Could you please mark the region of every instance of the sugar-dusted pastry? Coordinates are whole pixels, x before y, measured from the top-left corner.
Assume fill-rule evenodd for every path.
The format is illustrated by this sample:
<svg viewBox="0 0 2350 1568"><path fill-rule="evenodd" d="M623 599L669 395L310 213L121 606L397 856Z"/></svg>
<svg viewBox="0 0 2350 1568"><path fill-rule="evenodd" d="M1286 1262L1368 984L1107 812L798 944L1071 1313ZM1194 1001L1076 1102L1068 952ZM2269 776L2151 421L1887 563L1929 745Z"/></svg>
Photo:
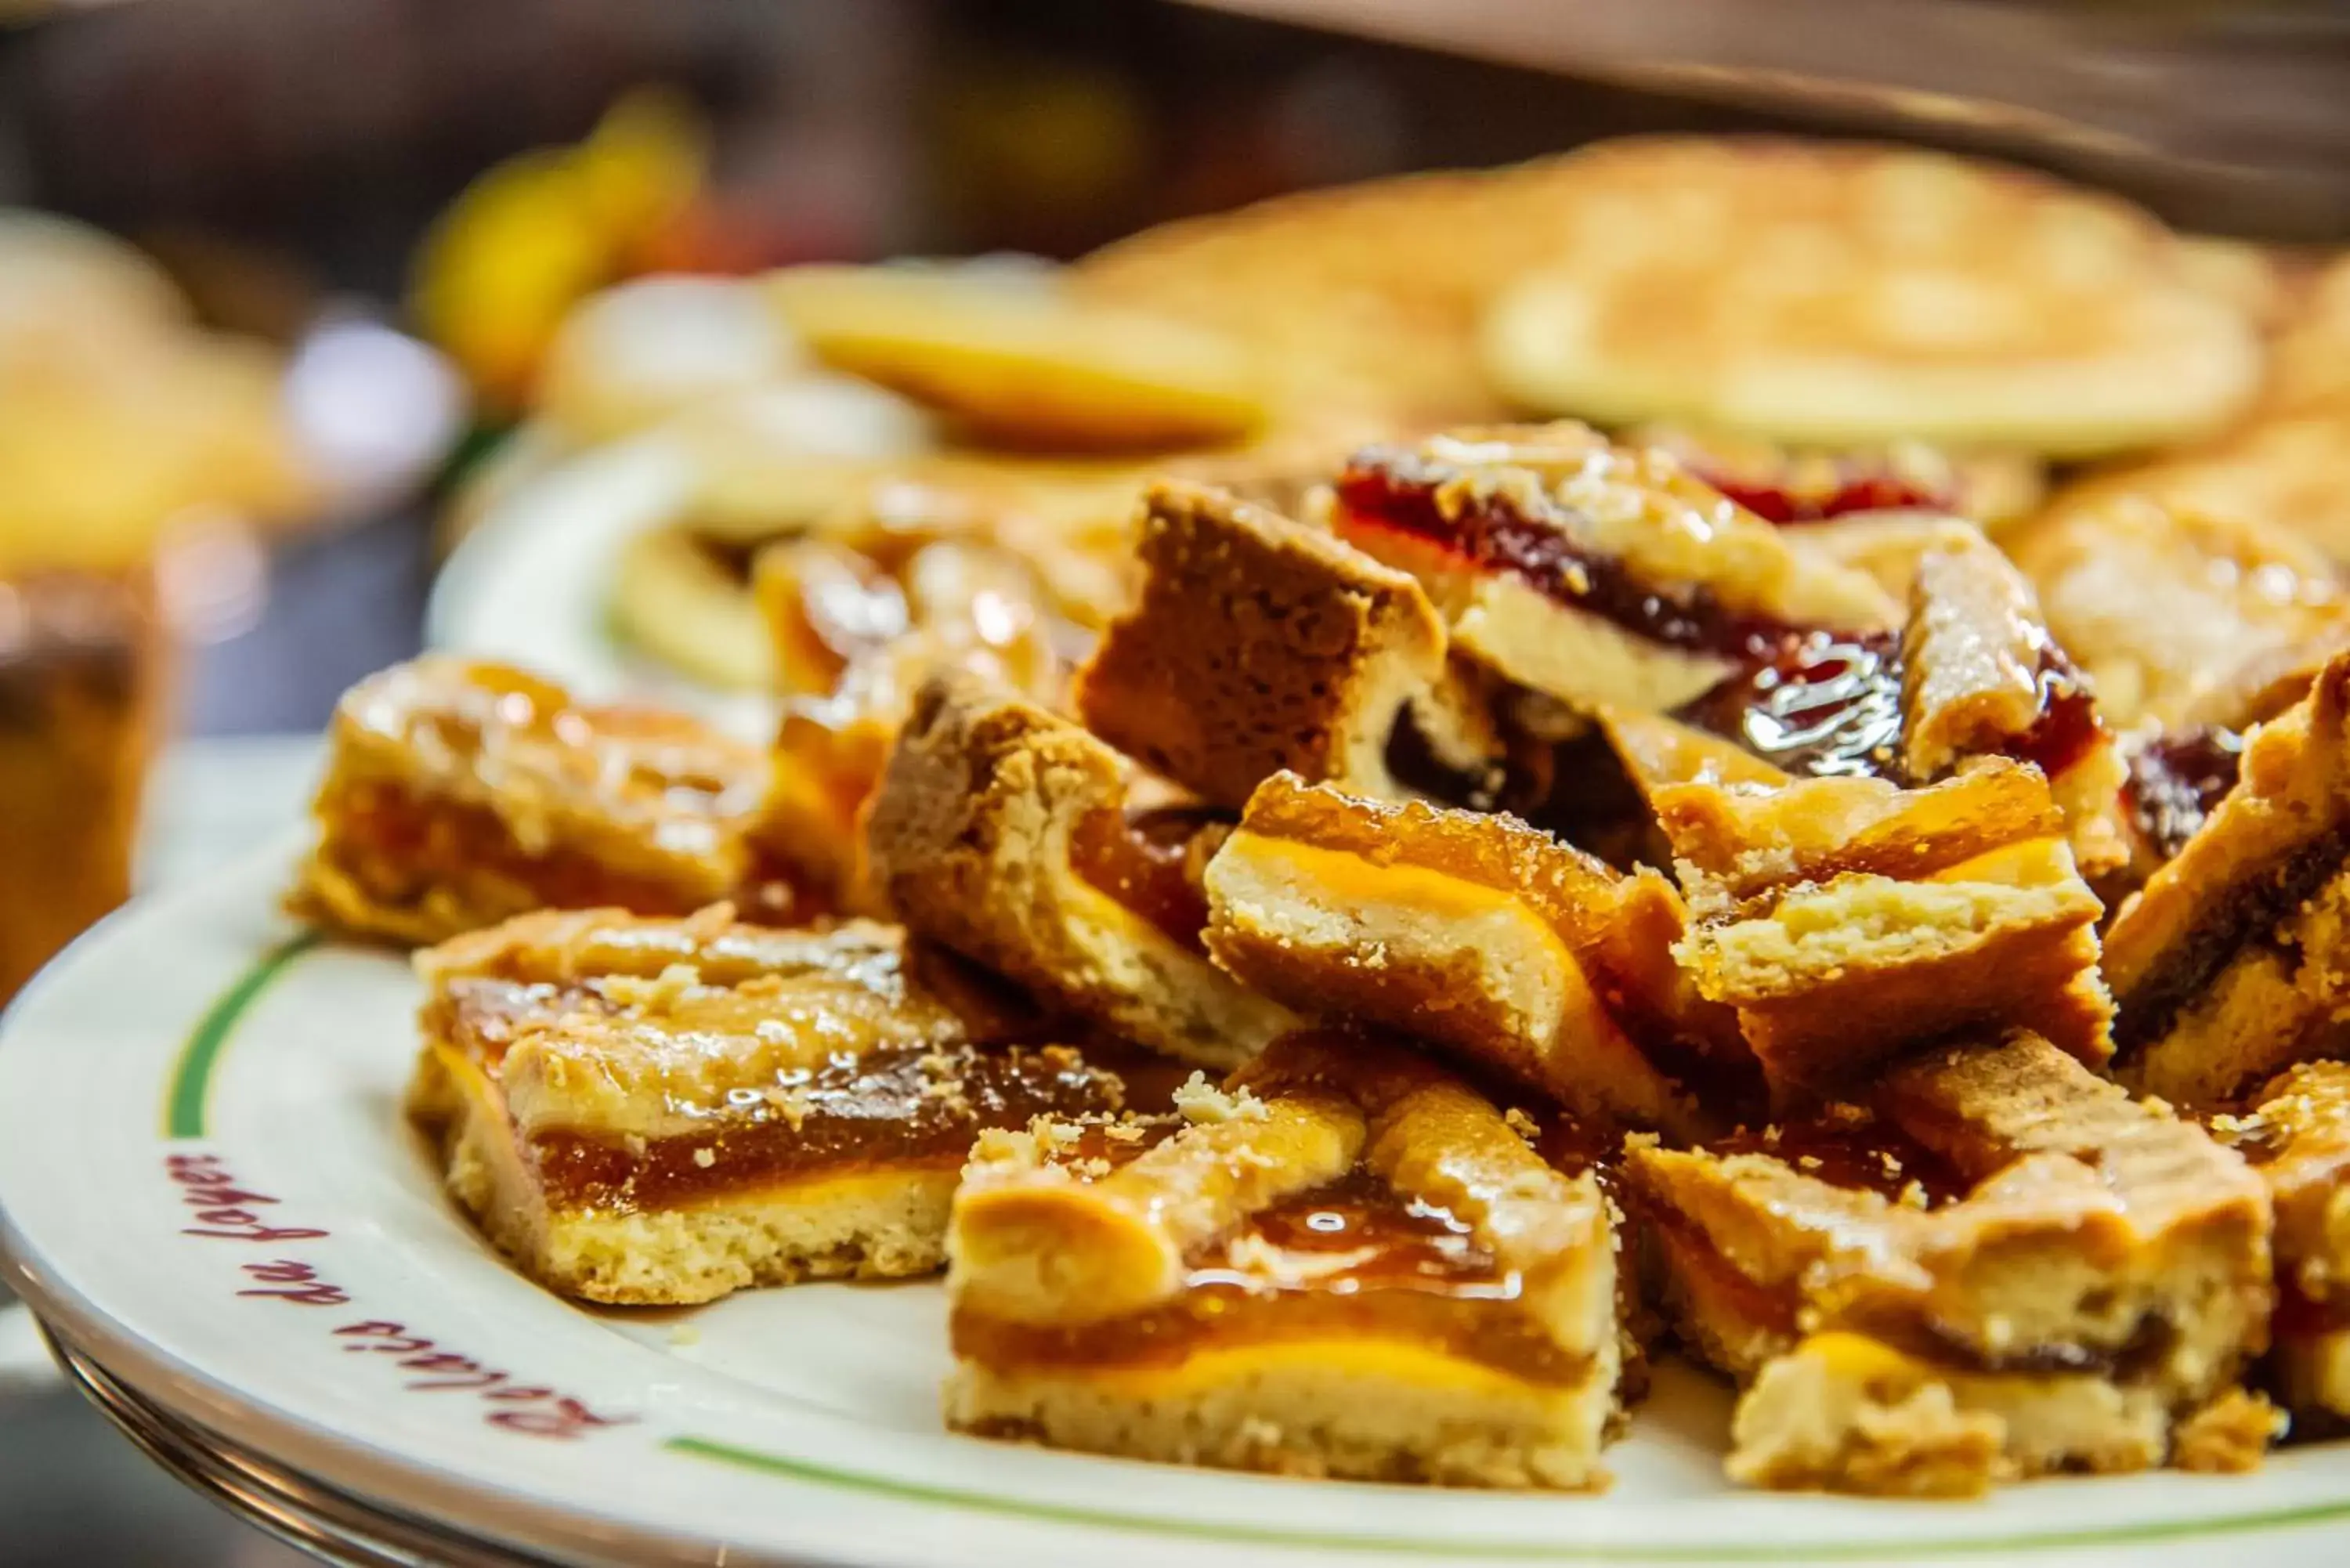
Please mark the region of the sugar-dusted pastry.
<svg viewBox="0 0 2350 1568"><path fill-rule="evenodd" d="M2339 655L2324 667L2306 698L2252 734L2241 752L2241 776L2183 847L2119 909L2106 935L2105 971L2117 1007L2114 1033L2116 1069L2135 1085L2183 1104L2212 1106L2232 1100L2293 1062L2338 1054L2350 1037L2350 655Z"/></svg>
<svg viewBox="0 0 2350 1568"><path fill-rule="evenodd" d="M1663 1128L1686 1136L1756 1102L1760 1080L1729 1009L1699 998L1670 953L1684 930L1680 898L1653 869L1627 876L1509 815L1367 801L1280 774L1264 784L1207 867L1207 945L1219 962L1259 991L1318 1016L1375 1023L1440 1044L1471 1063L1537 1087L1596 1125Z"/></svg>
<svg viewBox="0 0 2350 1568"><path fill-rule="evenodd" d="M1154 1123L1063 1116L980 1138L953 1208L949 1282L956 1369L945 1397L948 1424L960 1429L1131 1457L1310 1475L1469 1485L1584 1489L1604 1484L1600 1449L1621 1404L1617 1241L1591 1144L1570 1122L1505 1111L1433 1064L1367 1037L1319 1033L1284 1038L1223 1087L1179 1090L1180 1117Z"/></svg>
<svg viewBox="0 0 2350 1568"><path fill-rule="evenodd" d="M578 704L560 687L505 665L432 656L372 675L343 696L330 730L328 771L312 809L318 833L288 900L296 912L347 932L407 943L429 943L536 909L615 906L647 914L681 914L729 897L759 919L806 918L807 897L761 867L746 836L769 771L762 753L690 717L652 709Z"/></svg>
<svg viewBox="0 0 2350 1568"><path fill-rule="evenodd" d="M1517 683L1575 708L1675 709L1790 640L1814 630L1889 631L1899 609L1872 578L1798 551L1782 531L1743 511L1659 452L1617 448L1587 428L1569 421L1551 425L1487 427L1439 435L1412 447L1374 447L1358 453L1337 479L1334 524L1342 537L1419 578L1441 613L1453 648Z"/></svg>
<svg viewBox="0 0 2350 1568"><path fill-rule="evenodd" d="M897 928L855 920L819 933L740 926L723 905L682 919L642 919L613 910L536 913L420 954L425 1048L410 1091L410 1113L438 1140L449 1189L503 1251L546 1287L601 1303L679 1303L710 1300L743 1287L827 1277L909 1275L939 1266L958 1167L980 1128L1024 1126L1034 1116L1115 1112L1128 1105L1127 1081L1102 1062L1147 1064L1139 1052L1080 1054L955 961L911 950Z"/></svg>
<svg viewBox="0 0 2350 1568"><path fill-rule="evenodd" d="M2044 777L2029 765L1999 757L1978 762L1941 783L1908 791L1878 778L1820 777L1773 787L1703 783L1669 785L1651 793L1689 905L1692 927L1679 950L1706 998L1733 1006L1775 1095L1784 1100L1834 1092L1900 1049L1961 1029L2027 1024L2091 1064L2106 1058L2111 1005L2096 970L2099 902L2081 877Z"/></svg>
<svg viewBox="0 0 2350 1568"><path fill-rule="evenodd" d="M2296 1065L2246 1097L2247 1114L2217 1116L2211 1120L2215 1135L2242 1153L2268 1186L2275 1219L2273 1244L2278 1299L2271 1326L2271 1382L2296 1419L2313 1417L2322 1428L2350 1418L2350 1063L2315 1062Z"/></svg>
<svg viewBox="0 0 2350 1568"><path fill-rule="evenodd" d="M1111 626L1078 678L1077 707L1093 732L1211 803L1237 812L1262 781L1283 769L1374 795L1398 794L1386 753L1401 713L1445 678L1445 631L1418 582L1315 529L1211 487L1171 481L1153 487L1145 499L1139 550L1146 574L1137 604Z"/></svg>
<svg viewBox="0 0 2350 1568"><path fill-rule="evenodd" d="M1245 1061L1295 1022L1284 1008L1252 992L1208 961L1201 940L1208 911L1200 877L1229 819L1191 806L1130 806L1134 781L1122 757L1081 728L974 677L935 678L916 696L868 814L868 842L874 886L914 930L1005 974L1104 1029L1189 1061L1223 1069Z"/></svg>
<svg viewBox="0 0 2350 1568"><path fill-rule="evenodd" d="M2139 497L2094 488L2059 500L2045 515L2009 541L2017 564L2032 579L2053 633L2091 679L2107 721L2124 731L2147 721L2171 728L2207 723L2240 728L2272 716L2297 699L2329 654L2350 645L2350 603L2322 551L2255 520L2168 506Z"/></svg>
<svg viewBox="0 0 2350 1568"><path fill-rule="evenodd" d="M1618 424L1663 419L1821 446L1917 440L1959 447L2002 446L2072 458L2156 446L2217 429L2250 401L2262 368L2258 336L2247 311L2190 277L2185 247L2152 216L2125 202L2017 169L1912 149L1776 139L1647 138L1602 142L1557 163L1545 257L1498 296L1485 321L1486 364L1497 385L1524 408Z"/></svg>
<svg viewBox="0 0 2350 1568"><path fill-rule="evenodd" d="M803 266L771 274L765 284L782 316L827 364L906 394L1000 445L1058 451L1160 451L1236 441L1262 427L1271 414L1259 363L1249 343L1191 323L1071 297L1048 280L883 267Z"/></svg>
<svg viewBox="0 0 2350 1568"><path fill-rule="evenodd" d="M1669 1313L1686 1343L1742 1382L1729 1473L1752 1485L1918 1494L1970 1493L2000 1480L2066 1469L2130 1470L2164 1463L2227 1463L2216 1428L2251 1428L2251 1458L2278 1423L2231 1388L2264 1345L2271 1300L2269 1204L2259 1176L2196 1125L2103 1080L2038 1035L2021 1033L1937 1048L1883 1074L1867 1106L1846 1106L1687 1151L1635 1146L1624 1168L1629 1204L1653 1244ZM2194 1423L2195 1443L2172 1438L2180 1421Z"/></svg>

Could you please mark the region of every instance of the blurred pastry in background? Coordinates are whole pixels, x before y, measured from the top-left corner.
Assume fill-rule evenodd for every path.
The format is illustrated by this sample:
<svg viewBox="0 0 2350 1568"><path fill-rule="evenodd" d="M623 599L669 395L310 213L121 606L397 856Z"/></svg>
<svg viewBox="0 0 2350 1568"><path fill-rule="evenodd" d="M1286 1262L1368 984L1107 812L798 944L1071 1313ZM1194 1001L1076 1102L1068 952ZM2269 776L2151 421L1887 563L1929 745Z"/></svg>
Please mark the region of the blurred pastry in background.
<svg viewBox="0 0 2350 1568"><path fill-rule="evenodd" d="M771 274L767 286L777 307L823 362L916 399L962 427L978 444L1059 452L1166 451L1237 441L1254 434L1273 418L1258 361L1239 339L1146 312L1069 299L1049 277L896 267L803 267Z"/></svg>
<svg viewBox="0 0 2350 1568"><path fill-rule="evenodd" d="M1683 420L1790 441L1836 444L1913 440L1960 446L2010 446L2068 459L2142 449L2210 432L2239 412L2254 393L2261 362L2256 326L2243 306L2200 281L2176 235L2132 205L2022 171L1913 150L1784 140L1656 138L1600 143L1554 164L1549 255L1497 299L1486 321L1486 366L1502 391L1528 409L1612 424Z"/></svg>
<svg viewBox="0 0 2350 1568"><path fill-rule="evenodd" d="M0 999L9 994L56 950L127 896L141 783L158 733L168 637L158 581L186 581L171 568L181 541L299 515L317 493L280 404L282 365L265 348L198 330L170 280L140 254L97 231L46 214L0 212Z"/></svg>

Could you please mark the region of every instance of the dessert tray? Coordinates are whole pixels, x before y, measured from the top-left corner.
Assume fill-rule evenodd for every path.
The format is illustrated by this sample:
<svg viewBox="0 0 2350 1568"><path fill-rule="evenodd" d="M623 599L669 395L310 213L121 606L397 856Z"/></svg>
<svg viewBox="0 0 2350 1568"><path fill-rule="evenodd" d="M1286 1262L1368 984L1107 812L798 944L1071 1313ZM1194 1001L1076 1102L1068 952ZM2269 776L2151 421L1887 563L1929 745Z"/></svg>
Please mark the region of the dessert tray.
<svg viewBox="0 0 2350 1568"><path fill-rule="evenodd" d="M2350 1452L2328 1446L2287 1450L2251 1477L2147 1476L2042 1481L1956 1506L1733 1491L1719 1472L1728 1389L1668 1361L1629 1435L1607 1451L1616 1484L1599 1497L1473 1493L1231 1475L1015 1448L939 1431L936 1386L946 1369L943 1293L935 1282L757 1291L685 1313L606 1314L563 1303L510 1272L441 1195L428 1153L397 1115L421 989L399 956L317 940L276 911L291 849L124 915L78 947L13 1012L0 1053L0 1167L10 1279L70 1350L212 1445L265 1459L307 1482L537 1560L597 1563L733 1562L956 1564L994 1561L1263 1562L1820 1562L1980 1554L2004 1562L2208 1561L2214 1551L2251 1550L2278 1563L2334 1562L2350 1537Z"/></svg>

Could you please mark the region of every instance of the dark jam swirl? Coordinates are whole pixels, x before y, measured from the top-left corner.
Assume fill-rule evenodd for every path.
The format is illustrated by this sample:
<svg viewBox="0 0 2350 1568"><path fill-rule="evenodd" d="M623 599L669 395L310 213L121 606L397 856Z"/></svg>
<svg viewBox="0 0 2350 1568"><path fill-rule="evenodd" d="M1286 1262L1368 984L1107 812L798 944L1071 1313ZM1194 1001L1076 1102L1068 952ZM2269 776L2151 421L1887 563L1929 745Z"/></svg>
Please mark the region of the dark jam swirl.
<svg viewBox="0 0 2350 1568"><path fill-rule="evenodd" d="M2129 758L2125 798L2136 826L2152 850L2165 861L2178 855L2239 781L2244 738L2235 731L2218 726L2200 726L2159 735L2137 749Z"/></svg>
<svg viewBox="0 0 2350 1568"><path fill-rule="evenodd" d="M1788 773L1800 776L1893 776L1902 723L1902 670L1898 638L1891 634L1844 635L1820 631L1794 638L1674 713L1674 718L1731 740Z"/></svg>
<svg viewBox="0 0 2350 1568"><path fill-rule="evenodd" d="M1807 629L1769 618L1734 610L1701 584L1671 595L1643 580L1617 557L1584 548L1575 539L1569 510L1531 488L1508 493L1488 490L1471 498L1468 471L1419 454L1376 447L1357 454L1336 482L1344 530L1391 530L1437 546L1483 568L1511 573L1558 604L1601 618L1659 644L1741 660L1761 657Z"/></svg>

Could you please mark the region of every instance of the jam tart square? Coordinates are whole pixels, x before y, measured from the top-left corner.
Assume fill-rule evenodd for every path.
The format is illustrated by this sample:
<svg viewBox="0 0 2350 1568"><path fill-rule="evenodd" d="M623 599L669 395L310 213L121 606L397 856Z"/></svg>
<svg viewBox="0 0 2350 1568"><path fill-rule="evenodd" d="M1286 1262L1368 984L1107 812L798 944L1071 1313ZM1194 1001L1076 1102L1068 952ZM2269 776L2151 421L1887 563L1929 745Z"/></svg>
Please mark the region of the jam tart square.
<svg viewBox="0 0 2350 1568"><path fill-rule="evenodd" d="M1999 758L1981 760L1941 783L1909 791L1880 779L1831 777L1800 780L1777 788L1700 783L1665 786L1651 792L1692 919L1677 950L1705 998L1734 1007L1774 1096L1783 1104L1829 1095L1900 1051L1960 1029L2030 1024L2085 1062L2106 1058L2111 1006L2097 970L2099 902L2079 874L2045 778L2030 765Z"/></svg>
<svg viewBox="0 0 2350 1568"><path fill-rule="evenodd" d="M1210 804L1238 811L1263 779L1284 769L1378 796L1404 793L1388 773L1386 751L1402 712L1445 680L1444 628L1418 583L1319 530L1211 486L1170 480L1152 486L1143 500L1139 551L1145 575L1134 607L1110 625L1077 678L1076 706L1088 730Z"/></svg>
<svg viewBox="0 0 2350 1568"><path fill-rule="evenodd" d="M1625 874L1512 816L1363 799L1280 774L1264 784L1206 869L1207 946L1221 964L1261 992L1313 1015L1380 1026L1432 1044L1475 1066L1532 1086L1596 1125L1657 1128L1689 1137L1760 1099L1761 1079L1731 1009L1700 997L1672 956L1686 914L1673 885L1650 868Z"/></svg>
<svg viewBox="0 0 2350 1568"><path fill-rule="evenodd" d="M431 656L374 675L345 693L329 729L328 769L312 807L317 835L287 900L294 912L354 936L425 945L539 908L618 906L650 915L681 915L727 898L769 919L806 916L806 899L759 867L747 837L768 773L764 755L691 718L654 710L577 704L563 688L505 665Z"/></svg>
<svg viewBox="0 0 2350 1568"><path fill-rule="evenodd" d="M1177 1096L1181 1116L1154 1123L1063 1119L981 1137L954 1204L949 1281L956 1369L945 1397L948 1424L960 1429L1132 1457L1289 1473L1465 1485L1582 1489L1605 1484L1600 1449L1618 1412L1622 1359L1614 1215L1578 1128L1505 1111L1437 1064L1368 1037L1315 1033L1286 1037L1217 1090L1197 1083Z"/></svg>
<svg viewBox="0 0 2350 1568"><path fill-rule="evenodd" d="M2128 1469L2164 1462L2174 1424L2226 1397L2264 1345L2271 1302L2271 1211L2260 1177L2198 1125L2100 1078L2041 1037L2019 1031L1995 1042L1940 1046L1887 1072L1870 1102L1686 1151L1640 1145L1628 1149L1624 1181L1681 1339L1742 1383L1729 1468L1734 1479L1767 1485L1943 1493L2060 1469Z"/></svg>
<svg viewBox="0 0 2350 1568"><path fill-rule="evenodd" d="M1139 783L1124 757L1078 726L975 678L948 674L925 685L899 736L868 818L868 849L875 886L915 931L1005 975L1101 1029L1199 1064L1227 1070L1296 1023L1289 1011L1253 992L1209 961L1201 941L1207 911L1199 877L1227 824L1222 813L1176 804L1150 810L1135 805Z"/></svg>
<svg viewBox="0 0 2350 1568"><path fill-rule="evenodd" d="M1127 1104L1128 1084L1105 1060L1149 1070L1141 1054L1064 1047L1023 1001L948 957L910 946L899 928L862 920L816 932L741 926L722 905L681 920L640 918L614 909L529 914L419 953L424 1047L409 1091L410 1115L435 1142L450 1193L521 1270L552 1290L599 1302L673 1304L709 1301L740 1288L838 1276L888 1277L927 1272L941 1262L949 1201L971 1139L983 1127L1024 1125L1034 1115L1115 1111Z"/></svg>
<svg viewBox="0 0 2350 1568"><path fill-rule="evenodd" d="M2165 1098L2195 1106L2222 1107L2295 1061L2338 1054L2350 1038L2350 654L2329 660L2303 701L2251 733L2242 748L2239 780L2180 850L2117 909L2105 937L2105 971L2116 1002L2116 1068L2129 1081Z"/></svg>
<svg viewBox="0 0 2350 1568"><path fill-rule="evenodd" d="M2242 1115L2220 1113L2210 1118L2215 1136L2244 1155L2267 1187L2274 1214L2273 1247L2278 1303L2272 1320L2267 1379L2295 1419L2329 1431L2350 1420L2350 1064L2327 1061L2298 1064L2251 1094Z"/></svg>

